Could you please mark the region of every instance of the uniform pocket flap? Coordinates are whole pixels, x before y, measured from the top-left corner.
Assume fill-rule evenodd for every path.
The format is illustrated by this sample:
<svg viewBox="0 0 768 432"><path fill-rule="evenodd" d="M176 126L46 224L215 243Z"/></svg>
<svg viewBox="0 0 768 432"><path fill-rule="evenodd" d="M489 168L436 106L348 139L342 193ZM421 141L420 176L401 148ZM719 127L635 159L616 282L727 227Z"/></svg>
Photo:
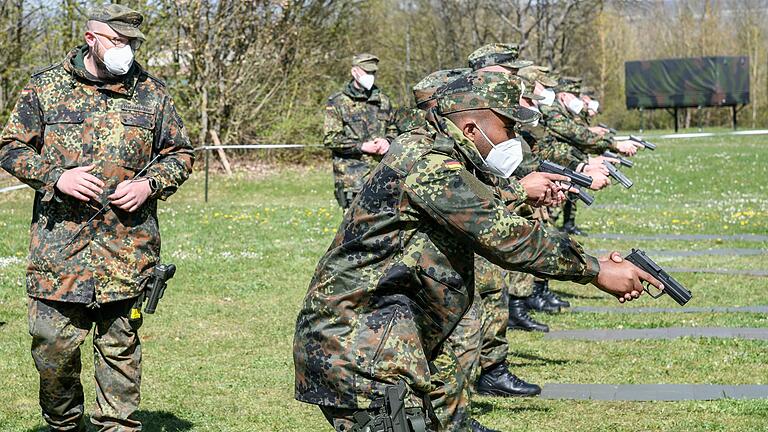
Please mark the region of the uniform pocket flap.
<svg viewBox="0 0 768 432"><path fill-rule="evenodd" d="M84 116L82 112L78 111L53 111L45 114L45 124L76 124L84 122Z"/></svg>
<svg viewBox="0 0 768 432"><path fill-rule="evenodd" d="M133 111L122 111L120 114L120 119L123 125L128 126L132 126L139 127L150 130L154 128L154 116L149 114Z"/></svg>

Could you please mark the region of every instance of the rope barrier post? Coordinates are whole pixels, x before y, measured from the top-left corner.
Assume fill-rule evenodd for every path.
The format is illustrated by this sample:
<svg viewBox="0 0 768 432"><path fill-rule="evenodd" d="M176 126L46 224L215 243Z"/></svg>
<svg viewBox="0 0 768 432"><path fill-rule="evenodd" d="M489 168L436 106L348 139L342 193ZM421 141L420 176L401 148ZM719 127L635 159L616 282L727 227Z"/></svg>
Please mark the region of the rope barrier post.
<svg viewBox="0 0 768 432"><path fill-rule="evenodd" d="M205 203L209 202L208 201L209 178L209 155L210 151L208 149L204 149L205 157L205 194L204 192L205 199Z"/></svg>

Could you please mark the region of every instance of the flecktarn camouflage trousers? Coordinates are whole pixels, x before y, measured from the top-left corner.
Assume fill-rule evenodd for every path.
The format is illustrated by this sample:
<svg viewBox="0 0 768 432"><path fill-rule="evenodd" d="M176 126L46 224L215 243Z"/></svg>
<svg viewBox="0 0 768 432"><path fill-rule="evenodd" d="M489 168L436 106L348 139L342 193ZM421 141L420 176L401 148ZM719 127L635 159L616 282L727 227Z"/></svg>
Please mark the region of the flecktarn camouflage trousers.
<svg viewBox="0 0 768 432"><path fill-rule="evenodd" d="M60 302L30 298L28 312L29 332L32 337L32 355L40 377L39 399L44 419L54 431L78 431L85 430L83 422L84 406L83 386L80 380L81 364L81 347L91 329L94 328L93 344L97 403L96 409L91 418L91 422L103 431L141 431L141 423L131 417L138 407L140 399L141 361L141 347L138 332L142 320L129 320L129 313L134 300L128 300L102 304L97 308L90 309L86 304Z"/></svg>

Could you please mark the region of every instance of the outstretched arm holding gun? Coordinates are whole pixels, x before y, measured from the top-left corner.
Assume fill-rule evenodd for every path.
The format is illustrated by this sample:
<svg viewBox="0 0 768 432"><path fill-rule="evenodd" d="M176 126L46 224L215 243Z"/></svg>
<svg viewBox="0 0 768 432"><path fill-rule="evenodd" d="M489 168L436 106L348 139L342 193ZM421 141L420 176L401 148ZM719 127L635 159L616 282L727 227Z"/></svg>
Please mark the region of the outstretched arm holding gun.
<svg viewBox="0 0 768 432"><path fill-rule="evenodd" d="M621 165L629 168L633 168L634 162L626 158L622 157L616 153L607 150L601 155L604 157L610 158L618 160Z"/></svg>
<svg viewBox="0 0 768 432"><path fill-rule="evenodd" d="M625 259L654 277L664 286L663 290L657 290L654 294L650 289L651 285L646 282L643 289L654 299L659 297L665 293L675 300L681 306L685 305L692 297L692 293L677 281L655 262L647 256L644 251L637 249L632 249L632 251Z"/></svg>
<svg viewBox="0 0 768 432"><path fill-rule="evenodd" d="M632 180L630 179L615 167L611 163L607 161L603 161L604 166L608 169L609 175L615 179L622 184L625 188L629 189L633 184Z"/></svg>
<svg viewBox="0 0 768 432"><path fill-rule="evenodd" d="M549 161L542 161L539 166L539 171L565 176L570 178L573 184L570 186L576 190L577 196L589 207L594 201L594 197L583 191L579 186L584 187L590 187L592 183L592 177L578 173L570 169Z"/></svg>
<svg viewBox="0 0 768 432"><path fill-rule="evenodd" d="M607 124L602 123L598 123L598 126L601 128L605 129L610 133L615 135L617 132L617 130L606 125Z"/></svg>
<svg viewBox="0 0 768 432"><path fill-rule="evenodd" d="M629 140L649 150L655 150L657 146L654 144L633 135L629 135Z"/></svg>

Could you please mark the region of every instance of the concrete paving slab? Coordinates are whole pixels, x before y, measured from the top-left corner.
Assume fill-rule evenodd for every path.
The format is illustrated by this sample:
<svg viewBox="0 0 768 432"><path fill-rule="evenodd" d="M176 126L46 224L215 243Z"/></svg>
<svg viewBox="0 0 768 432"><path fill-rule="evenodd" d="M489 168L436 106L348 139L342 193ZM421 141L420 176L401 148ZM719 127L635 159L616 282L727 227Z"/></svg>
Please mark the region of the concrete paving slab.
<svg viewBox="0 0 768 432"><path fill-rule="evenodd" d="M722 307L717 306L709 307L688 307L670 308L648 307L633 308L629 307L603 307L577 306L565 309L566 312L577 313L600 313L623 314L638 314L661 313L764 313L768 314L768 305L758 305L754 306L744 306Z"/></svg>
<svg viewBox="0 0 768 432"><path fill-rule="evenodd" d="M666 257L670 258L683 257L716 256L755 256L768 254L768 249L742 248L712 248L714 249L696 250L652 250L646 251L647 255L651 257ZM608 250L595 250L588 252L593 255L606 255L611 252Z"/></svg>
<svg viewBox="0 0 768 432"><path fill-rule="evenodd" d="M681 337L723 338L728 339L734 338L756 340L768 340L768 328L732 328L710 327L674 327L670 328L628 329L585 329L548 332L544 335L544 339L604 341L650 339L673 339Z"/></svg>
<svg viewBox="0 0 768 432"><path fill-rule="evenodd" d="M651 235L633 234L611 233L590 233L589 237L598 239L615 240L644 241L664 240L683 241L717 240L732 241L764 242L768 240L768 235L754 234L719 235L707 234L655 234Z"/></svg>
<svg viewBox="0 0 768 432"><path fill-rule="evenodd" d="M672 401L695 400L713 400L729 398L736 399L768 399L768 385L719 385L697 384L571 384L551 383L544 385L541 395L542 399L600 400L621 401Z"/></svg>

